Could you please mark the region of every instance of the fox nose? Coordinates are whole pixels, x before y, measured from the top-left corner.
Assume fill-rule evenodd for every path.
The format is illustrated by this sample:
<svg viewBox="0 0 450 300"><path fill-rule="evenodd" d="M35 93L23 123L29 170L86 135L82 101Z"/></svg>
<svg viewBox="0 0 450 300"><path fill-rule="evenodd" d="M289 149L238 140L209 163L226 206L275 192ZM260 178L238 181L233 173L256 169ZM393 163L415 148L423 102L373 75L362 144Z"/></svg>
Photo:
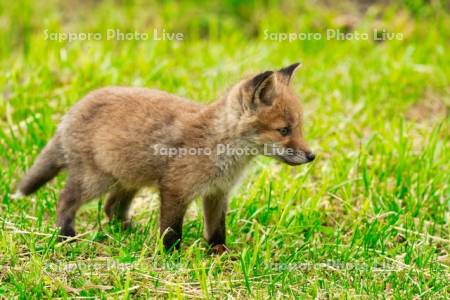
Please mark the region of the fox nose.
<svg viewBox="0 0 450 300"><path fill-rule="evenodd" d="M306 157L310 163L311 162L315 159L315 154L312 152L306 152L305 155L306 153Z"/></svg>

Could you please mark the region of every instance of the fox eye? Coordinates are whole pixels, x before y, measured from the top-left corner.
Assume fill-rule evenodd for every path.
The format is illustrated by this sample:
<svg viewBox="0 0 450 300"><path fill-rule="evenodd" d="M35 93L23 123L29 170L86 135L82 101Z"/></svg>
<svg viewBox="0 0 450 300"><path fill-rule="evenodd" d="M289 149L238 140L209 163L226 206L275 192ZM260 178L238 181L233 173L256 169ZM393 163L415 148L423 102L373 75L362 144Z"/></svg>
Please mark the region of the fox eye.
<svg viewBox="0 0 450 300"><path fill-rule="evenodd" d="M290 134L291 132L291 128L289 127L283 127L285 128L278 129L278 130L282 136L286 136Z"/></svg>

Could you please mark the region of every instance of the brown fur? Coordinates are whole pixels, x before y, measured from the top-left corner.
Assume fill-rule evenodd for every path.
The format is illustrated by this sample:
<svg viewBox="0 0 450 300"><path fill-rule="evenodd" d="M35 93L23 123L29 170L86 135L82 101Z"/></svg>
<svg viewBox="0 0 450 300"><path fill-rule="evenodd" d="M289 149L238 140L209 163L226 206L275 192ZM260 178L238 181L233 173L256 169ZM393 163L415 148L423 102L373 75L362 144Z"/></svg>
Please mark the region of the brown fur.
<svg viewBox="0 0 450 300"><path fill-rule="evenodd" d="M229 191L242 170L255 154L237 155L214 152L210 155L194 155L168 156L155 153L154 147L160 145L177 148L203 148L216 149L217 144L225 144L234 147L247 147L262 153L264 146L274 149L293 149L293 154L276 154L271 156L293 165L305 163L314 158L303 139L301 131L301 110L297 99L289 86L289 80L298 64L274 72L268 71L238 83L221 99L209 105L203 106L161 91L142 88L110 87L94 91L81 100L65 115L54 137L44 149L19 186L19 192L27 195L33 192L53 177L64 167L68 172L68 180L61 194L57 209L57 225L61 227L61 236L75 236L73 225L78 208L85 202L109 192L109 197L104 209L110 219L116 218L127 224L128 220L127 212L135 193L144 186L158 186L161 197L160 230L166 248L178 247L181 237L183 218L189 204L196 196L204 197L205 235L211 246L225 244L225 218ZM291 127L290 135L284 136L280 133L282 127Z"/></svg>

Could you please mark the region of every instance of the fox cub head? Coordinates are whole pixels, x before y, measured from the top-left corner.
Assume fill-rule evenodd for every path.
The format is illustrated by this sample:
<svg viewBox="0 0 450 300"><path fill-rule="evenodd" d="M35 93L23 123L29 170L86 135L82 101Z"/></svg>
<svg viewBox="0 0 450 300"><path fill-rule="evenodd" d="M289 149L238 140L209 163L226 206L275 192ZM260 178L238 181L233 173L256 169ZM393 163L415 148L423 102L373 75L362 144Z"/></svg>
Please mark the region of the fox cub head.
<svg viewBox="0 0 450 300"><path fill-rule="evenodd" d="M239 99L240 108L240 112L239 122L240 132L252 146L257 148L260 153L267 156L273 157L290 165L297 165L307 163L313 161L315 156L311 151L304 139L302 132L302 111L298 99L289 85L292 76L294 72L300 64L297 63L276 71L267 71L259 74L250 79L244 81L239 85L237 98Z"/></svg>

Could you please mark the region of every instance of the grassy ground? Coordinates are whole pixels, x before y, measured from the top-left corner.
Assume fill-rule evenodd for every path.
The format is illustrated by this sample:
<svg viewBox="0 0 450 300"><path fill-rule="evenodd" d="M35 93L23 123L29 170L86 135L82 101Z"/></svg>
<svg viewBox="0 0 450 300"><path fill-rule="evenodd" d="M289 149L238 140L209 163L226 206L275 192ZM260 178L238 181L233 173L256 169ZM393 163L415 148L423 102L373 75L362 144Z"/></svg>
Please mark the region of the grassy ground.
<svg viewBox="0 0 450 300"><path fill-rule="evenodd" d="M389 6L342 3L334 7L324 3L241 4L237 1L198 3L145 4L138 1L62 2L2 1L0 5L0 197L0 297L129 297L134 296L266 298L311 297L449 298L449 197L450 142L448 113L450 101L450 20L448 9L435 0L424 6L421 1L407 1ZM135 229L125 232L107 222L101 210L102 202L95 201L83 207L78 216L77 229L81 235L76 243L57 243L54 225L56 200L65 180L64 173L32 197L13 201L8 194L53 133L64 112L89 90L106 85L130 85L156 87L202 102L209 102L244 75L297 62L304 62L294 82L305 108L305 133L318 157L313 164L294 169L265 158L257 158L242 185L233 196L227 222L230 254L219 257L209 256L202 238L202 213L194 203L185 224L183 251L171 255L159 253L157 201L151 191L142 191L134 208ZM184 41L85 41L61 42L45 39L45 32L99 32L105 35L108 28L153 33L153 29L183 33ZM317 40L282 42L264 38L266 33L309 32L325 33L327 28L364 32L377 28L404 34L403 40L377 42L372 39L351 41Z"/></svg>

